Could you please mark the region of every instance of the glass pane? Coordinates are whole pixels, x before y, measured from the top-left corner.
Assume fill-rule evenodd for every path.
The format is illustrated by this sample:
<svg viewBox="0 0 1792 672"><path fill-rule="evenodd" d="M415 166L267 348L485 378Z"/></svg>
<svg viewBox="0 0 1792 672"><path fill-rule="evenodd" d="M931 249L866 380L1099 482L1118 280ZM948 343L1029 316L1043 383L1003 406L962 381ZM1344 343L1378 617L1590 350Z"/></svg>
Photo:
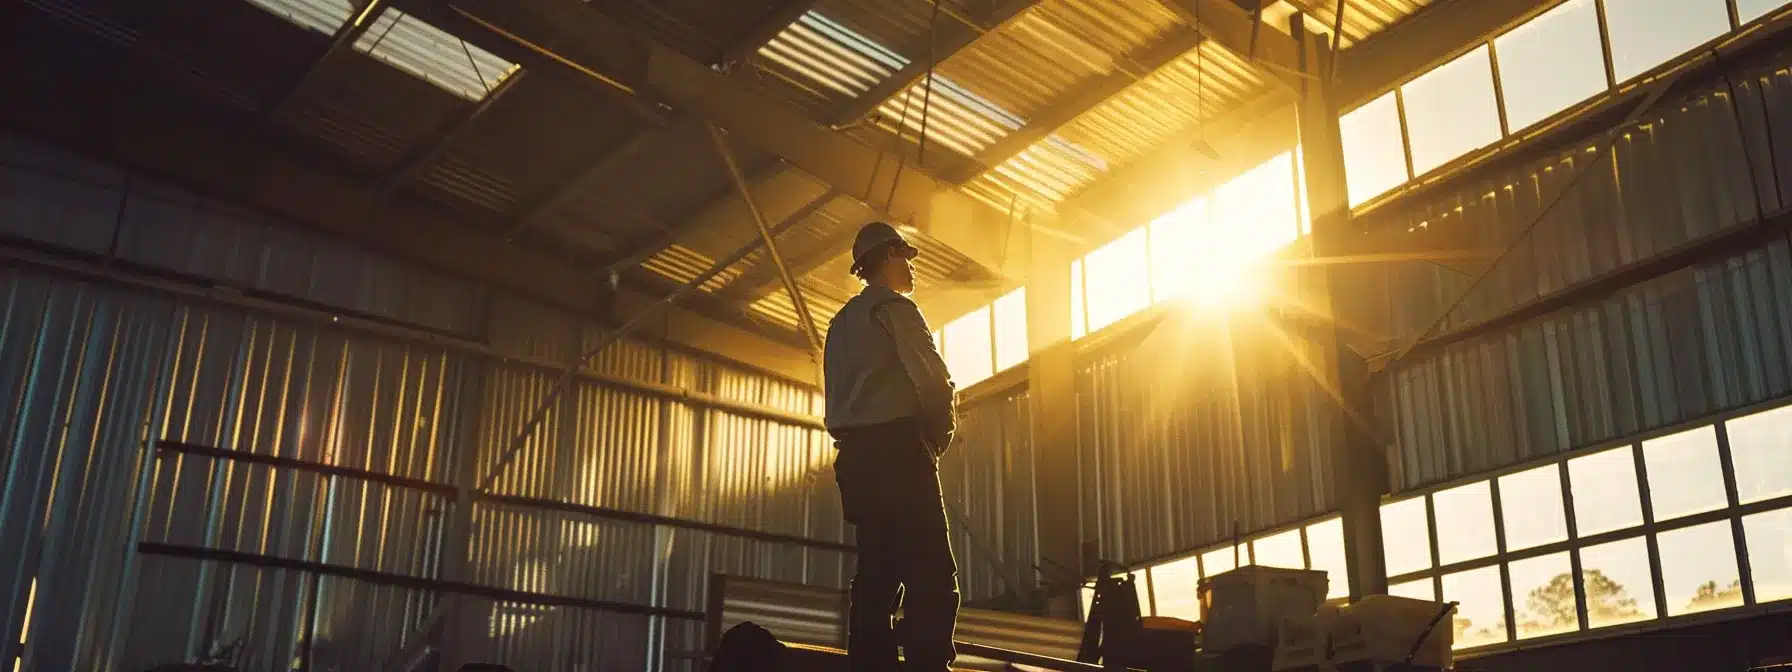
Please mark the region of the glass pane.
<svg viewBox="0 0 1792 672"><path fill-rule="evenodd" d="M1788 406L1725 422L1740 503L1747 504L1792 494L1792 406Z"/></svg>
<svg viewBox="0 0 1792 672"><path fill-rule="evenodd" d="M1436 590L1433 580L1428 578L1390 585L1388 594L1392 596L1434 602L1438 601Z"/></svg>
<svg viewBox="0 0 1792 672"><path fill-rule="evenodd" d="M1308 526L1306 531L1309 557L1312 569L1326 571L1328 575L1328 599L1347 597L1349 593L1349 578L1343 539L1341 519L1334 519Z"/></svg>
<svg viewBox="0 0 1792 672"><path fill-rule="evenodd" d="M1235 549L1232 545L1201 554L1201 560L1203 577L1210 578L1219 574L1236 569L1239 561L1248 562L1247 549L1241 545Z"/></svg>
<svg viewBox="0 0 1792 672"><path fill-rule="evenodd" d="M1605 5L1611 45L1614 73L1618 81L1622 82L1664 63L1697 46L1728 31L1729 19L1725 0L1605 0Z"/></svg>
<svg viewBox="0 0 1792 672"><path fill-rule="evenodd" d="M1198 232L1205 228L1206 200L1198 197L1186 202L1150 223L1151 268L1154 302L1182 297L1190 292L1200 277L1199 270L1189 262L1190 256L1199 246Z"/></svg>
<svg viewBox="0 0 1792 672"><path fill-rule="evenodd" d="M1714 427L1708 426L1644 442L1643 451L1654 520L1662 521L1726 507L1727 500Z"/></svg>
<svg viewBox="0 0 1792 672"><path fill-rule="evenodd" d="M1094 594L1093 588L1087 587L1082 587L1079 592L1081 607L1081 613L1086 622L1090 614L1090 610Z"/></svg>
<svg viewBox="0 0 1792 672"><path fill-rule="evenodd" d="M1743 598L1731 521L1725 520L1662 533L1657 538L1667 613L1671 616L1743 605Z"/></svg>
<svg viewBox="0 0 1792 672"><path fill-rule="evenodd" d="M1084 309L1085 283L1083 279L1083 261L1079 259L1072 262L1071 267L1071 336L1073 340L1081 338L1087 334L1087 324L1086 313Z"/></svg>
<svg viewBox="0 0 1792 672"><path fill-rule="evenodd" d="M1766 15L1774 10L1786 5L1788 0L1736 0L1739 20L1744 24Z"/></svg>
<svg viewBox="0 0 1792 672"><path fill-rule="evenodd" d="M1417 497L1382 505L1380 515L1383 528L1384 551L1386 568L1389 576L1395 576L1432 567L1432 562L1425 497Z"/></svg>
<svg viewBox="0 0 1792 672"><path fill-rule="evenodd" d="M1085 258L1088 321L1089 332L1095 332L1148 306L1150 301L1145 227L1139 227L1089 254Z"/></svg>
<svg viewBox="0 0 1792 672"><path fill-rule="evenodd" d="M1447 575L1442 578L1443 601L1455 601L1460 603L1454 618L1454 649L1461 649L1508 641L1504 613L1504 592L1498 566L1491 566Z"/></svg>
<svg viewBox="0 0 1792 672"><path fill-rule="evenodd" d="M1237 265L1251 263L1299 237L1299 216L1291 152L1284 152L1219 186L1213 193L1210 227L1202 236L1202 244L1195 250L1201 253L1201 262Z"/></svg>
<svg viewBox="0 0 1792 672"><path fill-rule="evenodd" d="M1028 360L1028 350L1025 287L1018 288L994 302L993 307L995 326L995 367L997 371L1005 370Z"/></svg>
<svg viewBox="0 0 1792 672"><path fill-rule="evenodd" d="M1643 522L1633 454L1629 446L1573 459L1568 462L1577 533L1582 537L1639 525Z"/></svg>
<svg viewBox="0 0 1792 672"><path fill-rule="evenodd" d="M1652 574L1645 540L1638 537L1586 548L1581 551L1581 578L1585 586L1589 626L1595 628L1649 619L1656 616Z"/></svg>
<svg viewBox="0 0 1792 672"><path fill-rule="evenodd" d="M1566 515L1562 500L1559 467L1554 464L1500 477L1499 482L1501 497L1502 517L1508 550L1520 550L1567 540Z"/></svg>
<svg viewBox="0 0 1792 672"><path fill-rule="evenodd" d="M1151 569L1152 587L1156 602L1156 615L1196 621L1201 619L1197 588L1200 576L1198 562L1194 556L1167 563Z"/></svg>
<svg viewBox="0 0 1792 672"><path fill-rule="evenodd" d="M1490 52L1483 46L1416 78L1401 88L1414 173L1421 175L1471 151L1495 143L1501 136L1497 103L1494 93Z"/></svg>
<svg viewBox="0 0 1792 672"><path fill-rule="evenodd" d="M1511 583L1511 595L1519 640L1577 630L1579 621L1576 606L1571 561L1567 551L1511 563L1508 570Z"/></svg>
<svg viewBox="0 0 1792 672"><path fill-rule="evenodd" d="M1346 167L1347 189L1350 205L1354 207L1404 183L1408 178L1404 144L1401 132L1398 105L1394 94L1390 92L1340 117L1340 132Z"/></svg>
<svg viewBox="0 0 1792 672"><path fill-rule="evenodd" d="M991 314L989 306L984 306L945 325L942 331L945 344L943 356L955 383L961 389L986 379L994 373L992 349Z"/></svg>
<svg viewBox="0 0 1792 672"><path fill-rule="evenodd" d="M1252 542L1253 561L1255 565L1293 569L1305 569L1306 565L1299 529L1258 539Z"/></svg>
<svg viewBox="0 0 1792 672"><path fill-rule="evenodd" d="M1746 544L1756 601L1762 603L1792 598L1792 509L1782 509L1748 516L1743 519Z"/></svg>
<svg viewBox="0 0 1792 672"><path fill-rule="evenodd" d="M1497 38L1493 44L1499 61L1499 74L1509 129L1516 132L1605 90L1607 83L1598 25L1597 8L1594 0L1569 0Z"/></svg>
<svg viewBox="0 0 1792 672"><path fill-rule="evenodd" d="M1492 507L1490 482L1484 481L1434 493L1433 498L1436 523L1440 529L1437 538L1440 564L1446 565L1489 556L1498 551Z"/></svg>

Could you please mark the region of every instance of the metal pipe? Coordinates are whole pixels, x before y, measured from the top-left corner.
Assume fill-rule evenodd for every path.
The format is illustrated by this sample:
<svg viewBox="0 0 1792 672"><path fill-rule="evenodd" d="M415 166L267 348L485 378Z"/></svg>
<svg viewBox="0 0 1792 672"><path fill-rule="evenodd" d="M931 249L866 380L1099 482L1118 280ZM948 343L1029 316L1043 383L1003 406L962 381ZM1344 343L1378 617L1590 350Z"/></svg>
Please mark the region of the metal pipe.
<svg viewBox="0 0 1792 672"><path fill-rule="evenodd" d="M805 334L810 344L812 357L819 363L822 343L818 330L799 287L777 247L773 233L751 192L751 188L737 163L721 129L711 122L707 127L716 149L726 166L737 189L752 215L767 253L779 272L781 280L793 303Z"/></svg>

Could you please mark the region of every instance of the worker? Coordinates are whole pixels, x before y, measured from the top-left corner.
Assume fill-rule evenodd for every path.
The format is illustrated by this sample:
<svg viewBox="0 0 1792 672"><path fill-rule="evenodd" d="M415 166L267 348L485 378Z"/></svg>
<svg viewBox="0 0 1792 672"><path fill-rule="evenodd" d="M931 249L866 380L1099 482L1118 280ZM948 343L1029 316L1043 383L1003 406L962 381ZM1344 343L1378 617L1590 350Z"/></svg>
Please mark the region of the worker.
<svg viewBox="0 0 1792 672"><path fill-rule="evenodd" d="M938 475L938 460L950 444L955 429L953 385L925 318L909 296L915 289L913 261L919 253L893 226L876 221L861 228L853 242L851 271L865 288L845 304L829 325L824 354L825 422L837 449L835 469L844 517L857 531L857 572L851 583L847 646L850 668L856 672L892 672L898 668L895 614L900 605L904 615L901 627L904 672L943 672L955 658L953 635L959 602L956 565L950 546L947 520Z"/></svg>

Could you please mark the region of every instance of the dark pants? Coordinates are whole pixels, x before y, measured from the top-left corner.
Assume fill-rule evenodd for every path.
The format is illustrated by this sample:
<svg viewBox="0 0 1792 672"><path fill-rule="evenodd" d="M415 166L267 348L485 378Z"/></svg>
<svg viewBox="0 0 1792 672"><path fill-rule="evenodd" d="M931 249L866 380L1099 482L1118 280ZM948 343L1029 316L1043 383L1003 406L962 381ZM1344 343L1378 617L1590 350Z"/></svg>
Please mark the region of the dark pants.
<svg viewBox="0 0 1792 672"><path fill-rule="evenodd" d="M888 672L897 669L897 639L891 623L900 606L904 616L901 629L906 672L941 672L956 658L952 640L959 600L956 563L952 554L936 463L914 423L895 424L836 431L838 453L835 470L846 520L855 525L857 541L857 573L852 582L848 637L849 661L854 672Z"/></svg>

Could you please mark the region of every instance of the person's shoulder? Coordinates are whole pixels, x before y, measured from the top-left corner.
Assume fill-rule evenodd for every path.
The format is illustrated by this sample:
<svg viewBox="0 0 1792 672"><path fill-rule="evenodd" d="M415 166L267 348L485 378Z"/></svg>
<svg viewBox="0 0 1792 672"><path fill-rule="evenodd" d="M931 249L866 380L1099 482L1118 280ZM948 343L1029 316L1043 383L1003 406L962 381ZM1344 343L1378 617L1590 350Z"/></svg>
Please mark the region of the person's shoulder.
<svg viewBox="0 0 1792 672"><path fill-rule="evenodd" d="M911 298L886 287L878 286L866 287L861 296L872 302L873 306L880 308L888 306L901 306L918 310L918 306Z"/></svg>

